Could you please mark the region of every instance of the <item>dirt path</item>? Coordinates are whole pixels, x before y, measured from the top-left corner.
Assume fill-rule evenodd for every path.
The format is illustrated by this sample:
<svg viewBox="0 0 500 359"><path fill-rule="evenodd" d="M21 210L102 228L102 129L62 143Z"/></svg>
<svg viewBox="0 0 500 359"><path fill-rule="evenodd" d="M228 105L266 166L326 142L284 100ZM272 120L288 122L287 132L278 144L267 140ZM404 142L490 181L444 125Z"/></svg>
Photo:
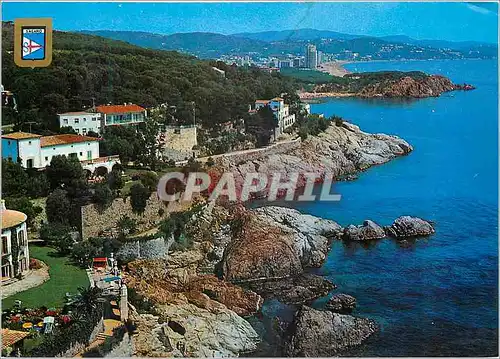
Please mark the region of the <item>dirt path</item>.
<svg viewBox="0 0 500 359"><path fill-rule="evenodd" d="M1 296L2 299L9 297L15 294L40 285L42 284L50 278L49 271L49 267L44 263L40 261L42 263L43 267L39 269L30 271L24 279L17 281L7 285L2 285Z"/></svg>

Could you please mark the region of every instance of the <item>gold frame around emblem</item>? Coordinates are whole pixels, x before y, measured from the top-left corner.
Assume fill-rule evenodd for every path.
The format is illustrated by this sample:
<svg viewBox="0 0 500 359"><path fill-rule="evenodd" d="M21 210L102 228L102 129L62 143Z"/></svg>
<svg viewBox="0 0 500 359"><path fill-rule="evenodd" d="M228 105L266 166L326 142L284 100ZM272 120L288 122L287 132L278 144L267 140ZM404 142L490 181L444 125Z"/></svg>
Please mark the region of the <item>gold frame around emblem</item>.
<svg viewBox="0 0 500 359"><path fill-rule="evenodd" d="M20 67L29 67L33 68L38 67L46 67L50 65L52 61L52 18L20 18L14 20L14 60L16 65ZM45 30L45 55L44 59L38 60L28 60L22 58L22 50L23 46L22 41L22 29L26 27L41 28L42 26Z"/></svg>

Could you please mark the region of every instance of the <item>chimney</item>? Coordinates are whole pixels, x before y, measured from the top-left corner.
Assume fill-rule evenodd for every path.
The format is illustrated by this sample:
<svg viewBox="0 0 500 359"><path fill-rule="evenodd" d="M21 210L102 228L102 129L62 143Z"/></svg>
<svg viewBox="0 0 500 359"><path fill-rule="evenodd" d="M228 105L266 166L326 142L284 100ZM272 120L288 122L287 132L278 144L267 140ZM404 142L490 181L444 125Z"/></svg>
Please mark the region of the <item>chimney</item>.
<svg viewBox="0 0 500 359"><path fill-rule="evenodd" d="M6 209L5 204L5 200L2 199L0 205L0 211L5 211Z"/></svg>

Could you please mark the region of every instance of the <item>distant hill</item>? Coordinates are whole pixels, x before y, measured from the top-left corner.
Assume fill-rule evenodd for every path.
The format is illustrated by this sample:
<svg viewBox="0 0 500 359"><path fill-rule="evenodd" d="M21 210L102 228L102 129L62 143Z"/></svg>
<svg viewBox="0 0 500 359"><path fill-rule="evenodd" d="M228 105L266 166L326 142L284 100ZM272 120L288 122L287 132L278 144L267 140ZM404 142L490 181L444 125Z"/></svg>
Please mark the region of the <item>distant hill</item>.
<svg viewBox="0 0 500 359"><path fill-rule="evenodd" d="M75 111L90 107L94 100L96 105L110 103L117 104L131 102L146 107L156 106L165 102L176 107L176 118L187 123L192 123L192 100L196 103L196 121L209 129L232 119L242 118L248 111L248 105L258 98L271 98L284 92L292 93L296 88L294 80L252 68L248 69L232 67L222 63L203 60L177 52L154 50L136 46L129 43L87 34L55 31L53 35L53 60L51 66L44 68L20 68L14 64L13 43L13 24L4 22L2 26L2 85L16 95L19 112L11 122L20 123L33 121L33 132L57 131L59 127L57 114L68 111ZM148 41L152 38L149 33L138 34ZM214 65L224 71L224 75L213 69Z"/></svg>
<svg viewBox="0 0 500 359"><path fill-rule="evenodd" d="M254 33L242 33L230 35L198 32L164 35L142 32L118 31L83 31L83 33L91 34L128 42L140 46L154 49L175 50L194 55L200 58L218 58L224 55L245 55L249 54L267 56L281 56L286 54L303 55L306 44L311 43L316 44L318 49L326 53L334 54L337 59L344 60L386 60L409 59L450 59L473 58L497 58L497 47L492 44L486 44L474 42L464 42L458 43L436 40L417 40L401 35L381 37L372 37L346 34L332 31L309 29L274 31Z"/></svg>
<svg viewBox="0 0 500 359"><path fill-rule="evenodd" d="M307 40L326 39L349 40L361 37L365 37L360 35L352 35L333 31L310 29L298 29L296 30L270 31L252 33L243 33L233 34L233 36L268 42L286 41Z"/></svg>
<svg viewBox="0 0 500 359"><path fill-rule="evenodd" d="M239 53L260 52L264 50L268 44L262 41L215 33L196 32L190 33L178 33L170 35L163 35L145 32L123 31L115 31L99 30L97 31L81 31L81 33L100 36L117 40L122 40L140 46L154 49L171 50L179 51L194 55L203 58L216 58L224 54L233 53Z"/></svg>
<svg viewBox="0 0 500 359"><path fill-rule="evenodd" d="M497 46L495 44L482 42L470 41L456 42L452 41L440 40L419 40L403 35L396 35L392 36L384 36L379 39L390 42L396 42L415 45L431 47L437 48L450 49L461 50L475 48L492 48L496 49Z"/></svg>

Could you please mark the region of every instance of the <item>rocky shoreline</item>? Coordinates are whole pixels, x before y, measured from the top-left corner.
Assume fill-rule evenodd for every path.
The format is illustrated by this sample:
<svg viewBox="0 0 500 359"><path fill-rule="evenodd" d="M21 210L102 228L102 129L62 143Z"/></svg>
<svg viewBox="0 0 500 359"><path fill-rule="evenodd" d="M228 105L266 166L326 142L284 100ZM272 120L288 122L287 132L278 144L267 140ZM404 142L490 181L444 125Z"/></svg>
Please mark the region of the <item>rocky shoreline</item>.
<svg viewBox="0 0 500 359"><path fill-rule="evenodd" d="M275 299L298 308L292 323L283 323L281 335L283 354L293 356L304 355L309 356L336 355L362 342L377 330L376 322L350 315L355 307L355 299L345 294L339 294L331 298L323 311L306 307L315 300L328 294L337 287L327 279L307 272L308 268L322 266L333 240L347 240L344 234L346 230L333 221L311 216L290 208L270 206L253 209L238 208L231 210L220 207L206 208L196 225L216 241L210 241L203 237L198 238L191 249L174 253L166 259L152 260L137 260L129 263L125 281L134 295L134 303L140 307L146 306L148 314L139 314L144 308L131 310L133 320L137 323L141 334L136 340L137 356L236 356L255 351L261 339L253 327L243 318L259 313L264 299ZM389 227L398 233L395 239L424 234L422 228L433 228L429 222L413 217L400 217ZM317 331L316 324L321 326L321 341L310 342L305 339ZM241 220L243 224L238 232L228 227ZM322 341L328 346L315 346Z"/></svg>
<svg viewBox="0 0 500 359"><path fill-rule="evenodd" d="M350 315L355 307L355 299L344 294L333 297L323 311L307 307L315 300L328 295L337 287L330 280L310 273L309 269L321 267L326 258L332 242L338 240L370 240L388 237L398 240L409 237L432 234L434 230L432 223L413 217L400 217L390 226L382 227L369 220L361 226L349 226L344 228L334 221L305 214L290 208L271 206L250 209L240 205L216 205L210 204L189 222L190 233L195 233L192 246L186 250L170 253L167 258L154 260L138 260L128 263L125 280L132 294L130 300L136 307L131 310L131 316L137 324L140 334L135 340L136 356L190 356L203 357L244 355L257 351L261 337L245 318L260 313L264 300L275 299L296 309L294 320L280 324L279 339L280 355L299 356L323 356L340 355L351 347L359 344L377 331L377 325L372 320ZM286 153L274 153L254 160L238 162L223 158L218 165L244 178L247 172L282 173L284 178L295 172L331 173L337 178L353 175L370 167L410 153L413 149L406 141L394 136L364 133L358 127L344 122L341 126L332 125L318 137L309 137L298 147Z"/></svg>
<svg viewBox="0 0 500 359"><path fill-rule="evenodd" d="M402 76L396 79L382 79L359 87L354 85L355 81L364 76L370 76L361 72L360 74L346 74L344 78L352 79L352 83L348 85L341 85L336 82L316 85L312 92L300 92L299 97L303 100L307 100L319 98L336 97L384 98L418 98L437 97L446 92L463 90L464 91L474 90L476 88L469 84L454 84L449 78L439 75L426 75L422 73L417 76Z"/></svg>
<svg viewBox="0 0 500 359"><path fill-rule="evenodd" d="M222 171L232 172L235 176L236 183L243 183L247 173L261 173L265 175L280 173L282 182L288 180L295 174L314 173L319 175L329 174L335 179L341 180L357 174L373 166L382 164L401 156L409 154L414 148L400 137L383 134L371 134L361 131L358 126L344 121L339 125L333 124L317 136L310 136L297 147L284 152L276 153L245 161L226 157L217 159L217 163ZM305 184L300 177L297 186L302 188ZM261 195L266 197L270 186L262 191Z"/></svg>

